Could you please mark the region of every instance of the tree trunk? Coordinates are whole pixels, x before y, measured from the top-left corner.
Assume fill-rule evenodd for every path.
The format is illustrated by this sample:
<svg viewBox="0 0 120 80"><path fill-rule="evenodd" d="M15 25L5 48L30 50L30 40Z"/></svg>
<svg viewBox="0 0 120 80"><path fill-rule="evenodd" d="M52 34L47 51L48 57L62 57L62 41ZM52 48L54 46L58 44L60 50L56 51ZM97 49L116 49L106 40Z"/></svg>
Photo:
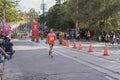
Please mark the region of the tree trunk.
<svg viewBox="0 0 120 80"><path fill-rule="evenodd" d="M75 38L79 37L78 36L79 30L79 22L77 18L76 21L75 26L76 24L75 31ZM78 0L76 0L77 6L77 14L75 15L79 15L78 9L79 10L78 4Z"/></svg>
<svg viewBox="0 0 120 80"><path fill-rule="evenodd" d="M75 28L75 36L77 39L77 35L79 32L79 23L80 22L76 21Z"/></svg>

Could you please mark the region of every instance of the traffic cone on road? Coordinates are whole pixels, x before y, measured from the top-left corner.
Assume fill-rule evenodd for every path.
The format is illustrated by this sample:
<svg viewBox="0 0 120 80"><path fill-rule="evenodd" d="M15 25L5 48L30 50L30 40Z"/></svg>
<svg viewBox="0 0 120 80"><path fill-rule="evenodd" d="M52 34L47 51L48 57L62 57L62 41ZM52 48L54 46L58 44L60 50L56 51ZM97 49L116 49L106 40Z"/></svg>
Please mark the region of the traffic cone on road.
<svg viewBox="0 0 120 80"><path fill-rule="evenodd" d="M74 40L73 48L77 48L76 45L76 41Z"/></svg>
<svg viewBox="0 0 120 80"><path fill-rule="evenodd" d="M108 49L106 43L105 45L104 52L103 56L108 56Z"/></svg>
<svg viewBox="0 0 120 80"><path fill-rule="evenodd" d="M91 42L88 50L88 52L93 52L92 44Z"/></svg>
<svg viewBox="0 0 120 80"><path fill-rule="evenodd" d="M66 40L65 41L65 46L69 45L68 44Z"/></svg>
<svg viewBox="0 0 120 80"><path fill-rule="evenodd" d="M63 38L63 46L65 46L65 40Z"/></svg>
<svg viewBox="0 0 120 80"><path fill-rule="evenodd" d="M64 45L65 47L67 43L65 39L64 41Z"/></svg>
<svg viewBox="0 0 120 80"><path fill-rule="evenodd" d="M70 41L68 40L67 46L70 47Z"/></svg>
<svg viewBox="0 0 120 80"><path fill-rule="evenodd" d="M82 50L82 45L80 41L78 48L80 50Z"/></svg>
<svg viewBox="0 0 120 80"><path fill-rule="evenodd" d="M64 45L64 39L62 39L62 45Z"/></svg>
<svg viewBox="0 0 120 80"><path fill-rule="evenodd" d="M68 43L65 39L65 46L69 45L68 44Z"/></svg>

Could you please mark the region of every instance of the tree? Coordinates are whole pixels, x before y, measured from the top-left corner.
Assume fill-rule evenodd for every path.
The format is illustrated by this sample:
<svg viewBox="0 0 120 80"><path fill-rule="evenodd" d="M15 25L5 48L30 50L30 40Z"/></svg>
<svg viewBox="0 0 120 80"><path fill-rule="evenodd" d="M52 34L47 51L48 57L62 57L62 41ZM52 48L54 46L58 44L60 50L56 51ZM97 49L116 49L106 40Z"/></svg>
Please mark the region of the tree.
<svg viewBox="0 0 120 80"><path fill-rule="evenodd" d="M111 0L104 0L103 5L103 7L102 5L100 9L102 9L96 14L95 15L93 19L92 18L93 22L89 24L92 25L95 27L96 27L96 29L101 30L105 31L103 30L108 30L109 31L113 29L112 27L116 25L117 26L118 25L117 21L119 20L115 20L116 18L117 15L118 17L117 13L119 12L120 6L120 1L118 0L113 0L115 1ZM113 20L114 18L114 22Z"/></svg>
<svg viewBox="0 0 120 80"><path fill-rule="evenodd" d="M24 19L20 17L24 17L21 15L22 12L16 8L19 1L17 0L15 1L17 2L13 2L12 0L6 0L6 22L12 23L10 22L16 22L21 20ZM4 10L4 0L0 0L0 9L1 11L0 16L3 20Z"/></svg>
<svg viewBox="0 0 120 80"><path fill-rule="evenodd" d="M26 18L26 22L25 20L26 24L23 25L26 25L27 23L27 26L30 30L31 28L31 24L33 20L34 20L38 21L40 12L35 10L36 9L32 8L27 12L24 12L24 18Z"/></svg>
<svg viewBox="0 0 120 80"><path fill-rule="evenodd" d="M59 4L61 0L57 0L57 4L50 8L48 12L45 14L47 14L46 19L47 17L47 24L50 28L51 25L51 27L55 27L57 29L63 29L65 30L67 28L66 25L68 26L71 22L72 23L74 24L72 25L75 29L77 34L80 28L92 30L97 30L98 32L106 30L107 31L109 31L115 29L119 29L120 21L120 0L65 0L67 1L61 4Z"/></svg>
<svg viewBox="0 0 120 80"><path fill-rule="evenodd" d="M66 9L66 13L67 15L65 16L71 17L67 19L71 19L75 22L73 23L76 23L76 32L79 30L77 29L82 27L78 25L81 25L85 27L83 28L93 29L95 28L101 30L107 29L104 27L111 26L109 25L114 26L112 25L111 25L110 21L115 13L119 12L120 8L120 1L118 0L113 0L115 1L111 0L67 0ZM102 22L105 25L102 25L102 29L100 26ZM114 24L118 25L117 24L116 21L114 21Z"/></svg>
<svg viewBox="0 0 120 80"><path fill-rule="evenodd" d="M30 21L33 21L34 18L37 22L38 20L38 19L40 12L38 12L33 8L32 8L27 12L29 13L27 13L30 18Z"/></svg>
<svg viewBox="0 0 120 80"><path fill-rule="evenodd" d="M61 4L61 0L56 0L56 4Z"/></svg>
<svg viewBox="0 0 120 80"><path fill-rule="evenodd" d="M66 29L74 26L74 23L70 20L66 20L65 16L66 18L65 13L65 9L64 8L65 4L57 4L55 5L49 9L50 10L46 13L46 17L47 25L50 29L51 27L56 29L57 30L64 30L65 32Z"/></svg>

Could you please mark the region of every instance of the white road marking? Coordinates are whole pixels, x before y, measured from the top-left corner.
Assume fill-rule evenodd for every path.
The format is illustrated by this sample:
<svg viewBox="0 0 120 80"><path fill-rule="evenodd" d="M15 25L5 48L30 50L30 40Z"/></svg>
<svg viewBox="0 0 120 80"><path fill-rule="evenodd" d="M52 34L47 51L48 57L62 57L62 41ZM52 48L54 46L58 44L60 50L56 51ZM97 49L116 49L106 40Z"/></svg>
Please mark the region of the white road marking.
<svg viewBox="0 0 120 80"><path fill-rule="evenodd" d="M110 80L114 80L114 79L108 76L105 76L106 79Z"/></svg>
<svg viewBox="0 0 120 80"><path fill-rule="evenodd" d="M52 52L56 55L59 55L54 51Z"/></svg>
<svg viewBox="0 0 120 80"><path fill-rule="evenodd" d="M66 55L62 53L60 53L56 51L53 51L56 53L65 57L73 60L78 62L79 63L86 65L90 67L99 71L103 73L105 73L110 76L111 76L120 80L120 75L118 74L116 74L110 71L100 67L94 65L80 60L71 56Z"/></svg>

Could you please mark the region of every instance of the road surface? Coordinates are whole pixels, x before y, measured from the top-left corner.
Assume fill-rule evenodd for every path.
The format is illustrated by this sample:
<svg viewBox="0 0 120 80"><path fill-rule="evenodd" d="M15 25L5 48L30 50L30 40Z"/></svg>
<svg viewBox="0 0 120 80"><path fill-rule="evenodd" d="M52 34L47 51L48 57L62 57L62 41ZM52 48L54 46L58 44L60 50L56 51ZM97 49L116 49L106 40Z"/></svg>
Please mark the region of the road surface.
<svg viewBox="0 0 120 80"><path fill-rule="evenodd" d="M90 53L86 50L88 50L89 43L87 42L83 42L83 49L84 50L80 51L71 47L70 48L56 44L53 51L54 56L53 58L49 57L48 52L49 47L47 43L46 45L44 40L42 40L38 43L32 42L29 40L13 40L14 46L15 51L16 49L16 54L14 55L12 60L6 63L6 80L120 80L120 73L119 75L120 69L120 64L118 54L117 55L113 57L113 55L107 56L102 56L103 52L102 53L104 45L101 43L93 43L94 50L95 51ZM116 46L112 47L110 45L109 49L117 49ZM112 52L114 50L111 50L111 54Z"/></svg>

